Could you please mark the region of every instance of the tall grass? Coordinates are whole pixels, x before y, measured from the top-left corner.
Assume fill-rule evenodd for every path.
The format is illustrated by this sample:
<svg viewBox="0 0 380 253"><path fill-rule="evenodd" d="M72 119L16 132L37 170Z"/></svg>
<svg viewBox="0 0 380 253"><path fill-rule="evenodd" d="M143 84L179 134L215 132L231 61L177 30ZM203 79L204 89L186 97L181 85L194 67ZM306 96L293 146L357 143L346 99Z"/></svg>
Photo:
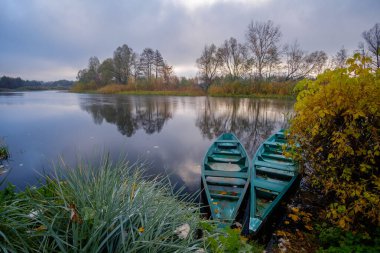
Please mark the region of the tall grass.
<svg viewBox="0 0 380 253"><path fill-rule="evenodd" d="M126 85L118 84L110 84L105 86L98 89L96 92L106 94L113 94L118 93L125 94L148 95L167 95L190 96L204 96L206 93L200 87L188 85L186 86L165 86L157 84L153 84L149 85L145 84L130 84Z"/></svg>
<svg viewBox="0 0 380 253"><path fill-rule="evenodd" d="M89 165L82 164L73 169L63 165L57 168L54 177L46 177L47 185L38 189L28 189L17 197L0 203L0 251L8 252L193 252L203 246L201 240L197 239L195 231L201 221L199 217L198 206L189 203L189 199L174 194L168 183L164 180L159 179L148 181L142 177L140 167L136 165L129 165L124 162L113 164L107 159L103 159L101 165L95 168ZM190 234L184 239L177 235L175 229L186 223L190 228Z"/></svg>
<svg viewBox="0 0 380 253"><path fill-rule="evenodd" d="M210 86L208 90L208 94L212 96L231 96L258 97L290 97L293 95L292 93L295 83L293 82L275 82L277 81L269 82L259 81L245 82L237 80L238 81L226 81L219 83L214 84Z"/></svg>

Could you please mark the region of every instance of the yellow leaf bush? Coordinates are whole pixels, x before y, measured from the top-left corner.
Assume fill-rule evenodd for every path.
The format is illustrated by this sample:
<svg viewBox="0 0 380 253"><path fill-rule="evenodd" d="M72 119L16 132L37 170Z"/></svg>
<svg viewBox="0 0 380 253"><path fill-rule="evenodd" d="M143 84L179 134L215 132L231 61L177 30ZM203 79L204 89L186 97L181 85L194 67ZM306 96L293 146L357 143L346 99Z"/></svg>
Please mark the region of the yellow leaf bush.
<svg viewBox="0 0 380 253"><path fill-rule="evenodd" d="M326 207L324 215L329 221L344 229L360 229L367 224L380 225L380 177L379 173L380 161L380 70L374 71L369 68L369 59L356 54L347 61L347 68L326 71L314 80L304 80L298 83L295 89L298 94L295 106L295 115L291 122L290 135L293 146L298 152L293 156L305 164L312 184L324 194L326 202Z"/></svg>

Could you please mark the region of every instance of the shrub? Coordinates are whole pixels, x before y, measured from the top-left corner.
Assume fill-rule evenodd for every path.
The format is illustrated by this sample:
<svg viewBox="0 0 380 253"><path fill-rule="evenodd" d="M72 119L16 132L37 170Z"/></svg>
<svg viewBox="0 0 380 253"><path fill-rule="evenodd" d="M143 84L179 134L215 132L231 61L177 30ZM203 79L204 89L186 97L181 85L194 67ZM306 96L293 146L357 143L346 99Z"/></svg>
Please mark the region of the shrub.
<svg viewBox="0 0 380 253"><path fill-rule="evenodd" d="M321 246L318 252L321 253L350 253L354 252L357 253L361 252L363 253L380 252L380 230L373 231L372 239L367 233L355 233L348 231L344 231L336 227L319 227L320 232L318 238Z"/></svg>
<svg viewBox="0 0 380 253"><path fill-rule="evenodd" d="M348 68L333 70L329 70L318 76L316 80L304 80L297 84L296 88L299 92L295 106L295 116L291 122L290 134L293 140L293 146L299 150L297 158L308 165L311 183L325 195L326 207L324 214L326 219L343 229L360 229L369 224L380 226L380 177L379 173L380 161L380 102L380 70L373 72L368 67L368 59L357 54L353 58L348 60Z"/></svg>

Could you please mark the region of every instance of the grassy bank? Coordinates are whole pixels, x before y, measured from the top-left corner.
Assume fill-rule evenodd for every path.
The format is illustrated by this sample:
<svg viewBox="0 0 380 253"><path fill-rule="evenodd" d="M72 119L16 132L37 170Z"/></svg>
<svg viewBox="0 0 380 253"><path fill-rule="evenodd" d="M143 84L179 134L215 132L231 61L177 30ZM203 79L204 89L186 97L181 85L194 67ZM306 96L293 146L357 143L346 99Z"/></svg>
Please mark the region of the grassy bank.
<svg viewBox="0 0 380 253"><path fill-rule="evenodd" d="M19 193L14 193L14 186L9 186L0 192L0 252L207 252L236 252L240 249L246 248L251 252L255 250L262 251L262 247L247 243L239 236L240 231L231 229L223 230L217 229L217 224L200 219L199 206L194 203L192 197L184 196L179 193L174 193L167 180L163 179L147 180L142 176L142 167L122 162L113 165L108 159L103 159L100 165L95 168L89 165L80 164L74 168L68 168L63 164L55 170L54 175L45 178L46 184L39 188L31 188Z"/></svg>
<svg viewBox="0 0 380 253"><path fill-rule="evenodd" d="M130 84L126 85L118 84L109 84L105 86L97 86L94 82L90 83L76 83L70 91L82 93L120 94L141 95L161 95L184 96L205 96L207 95L217 97L229 97L252 98L278 98L293 99L294 97L292 91L294 87L294 83L290 82L264 82L248 83L237 81L232 82L222 82L211 85L207 91L196 85L174 86L176 85L166 86L159 84Z"/></svg>

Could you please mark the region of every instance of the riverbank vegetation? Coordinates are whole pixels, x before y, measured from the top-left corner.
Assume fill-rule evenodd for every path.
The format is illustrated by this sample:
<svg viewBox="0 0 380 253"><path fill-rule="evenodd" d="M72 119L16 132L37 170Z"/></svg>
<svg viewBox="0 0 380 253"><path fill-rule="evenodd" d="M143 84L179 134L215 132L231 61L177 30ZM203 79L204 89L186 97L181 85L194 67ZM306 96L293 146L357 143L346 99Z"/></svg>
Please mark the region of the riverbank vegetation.
<svg viewBox="0 0 380 253"><path fill-rule="evenodd" d="M79 71L77 77L77 81L72 90L78 92L122 93L135 94L203 95L218 96L261 97L287 97L294 96L293 89L297 82L304 79L313 79L327 69L333 69L345 67L349 54L343 46L335 55L329 57L322 49L311 52L304 51L298 41L281 43L282 32L279 27L269 20L265 22L251 22L247 27L245 34L245 41L241 42L232 37L225 40L219 47L212 43L205 46L195 63L198 68L197 76L192 78L177 77L174 72L175 67L169 64L158 49L144 48L140 54L125 44L119 47L114 51L113 56L101 62L96 56L89 58L88 67ZM374 69L379 67L378 49L379 45L376 33L380 28L379 23L369 30L362 33L366 45L362 42L357 50L362 56L371 57Z"/></svg>
<svg viewBox="0 0 380 253"><path fill-rule="evenodd" d="M66 90L70 89L70 88L74 82L72 81L62 80L49 82L24 80L18 77L18 78L4 76L0 78L0 91L12 91L16 90L21 91L47 90L53 89L58 90Z"/></svg>
<svg viewBox="0 0 380 253"><path fill-rule="evenodd" d="M129 165L123 161L113 165L106 157L97 167L81 164L74 168L69 168L63 164L55 170L54 175L46 176L46 184L39 188L28 188L23 192L15 193L14 186L10 185L0 192L0 248L2 252L187 252L205 252L209 250L213 252L238 252L242 247L252 252L256 249L262 252L262 247L255 244L249 244L241 238L239 230L223 230L217 229L217 224L200 219L199 206L194 203L192 197L179 193L174 193L168 181L158 178L148 180L142 176L143 168L137 164Z"/></svg>
<svg viewBox="0 0 380 253"><path fill-rule="evenodd" d="M304 207L309 212L314 212L308 219L309 224L306 231L313 238L309 242L320 248L320 252L378 252L380 248L379 234L380 230L380 132L380 105L378 101L380 94L380 69L373 70L371 58L356 54L346 62L348 67L325 71L314 80L305 80L297 84L296 89L298 93L294 117L291 121L290 136L295 150L294 157L303 164L305 185L310 186L309 193L314 196L307 205L301 206L301 210L289 215L291 221L302 221L301 211ZM292 234L281 234L289 239ZM297 238L293 238L293 243L297 244ZM301 204L306 198L301 196Z"/></svg>
<svg viewBox="0 0 380 253"><path fill-rule="evenodd" d="M7 160L9 157L9 152L7 147L5 146L0 146L0 161L3 160Z"/></svg>

